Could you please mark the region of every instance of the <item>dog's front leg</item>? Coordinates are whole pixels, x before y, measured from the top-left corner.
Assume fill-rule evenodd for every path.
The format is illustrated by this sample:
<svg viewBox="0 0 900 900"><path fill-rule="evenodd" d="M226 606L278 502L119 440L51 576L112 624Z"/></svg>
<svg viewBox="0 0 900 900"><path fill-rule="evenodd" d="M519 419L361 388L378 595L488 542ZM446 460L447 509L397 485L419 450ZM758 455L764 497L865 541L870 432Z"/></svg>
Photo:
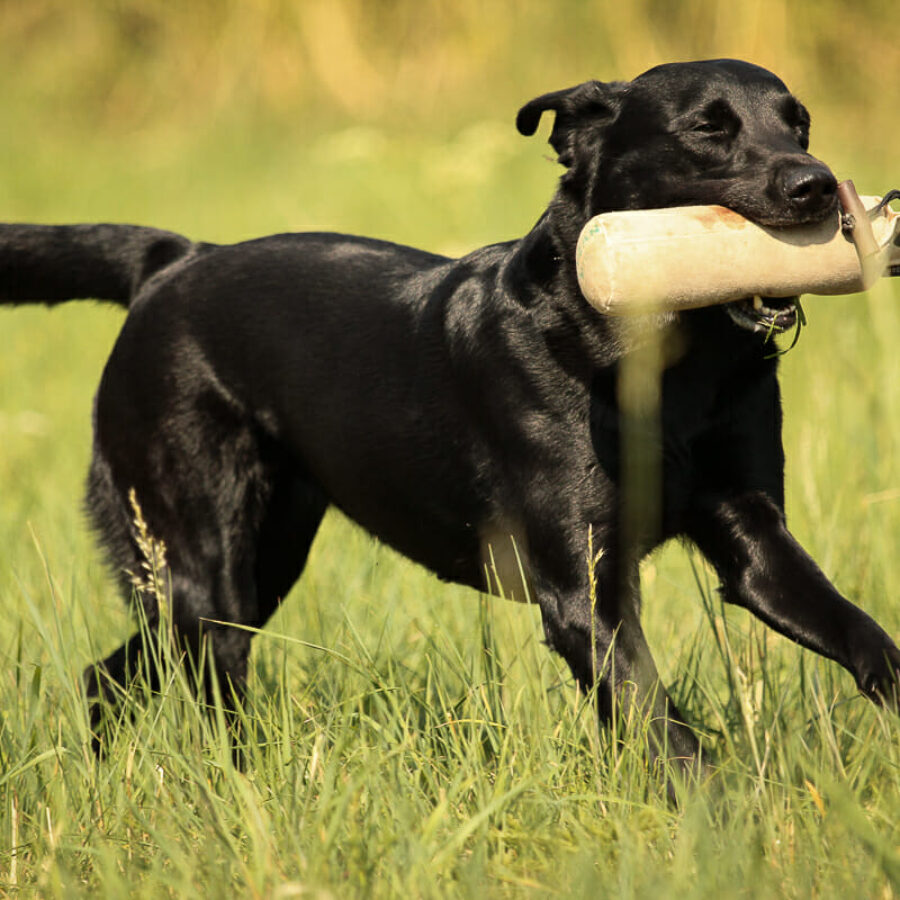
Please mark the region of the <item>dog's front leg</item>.
<svg viewBox="0 0 900 900"><path fill-rule="evenodd" d="M564 657L580 686L587 691L595 685L599 719L607 725L617 717L624 719L635 716L645 723L652 758L676 762L686 772L697 773L699 743L662 685L639 620L639 602L637 572L623 585L617 574L613 554L608 554L594 568L594 582L564 590L546 584L538 593L545 633L550 647Z"/></svg>
<svg viewBox="0 0 900 900"><path fill-rule="evenodd" d="M718 571L725 601L745 607L770 626L800 644L840 663L853 675L860 690L875 701L889 701L897 706L900 681L900 650L876 622L840 594L787 529L782 512L763 492L753 492L708 503L695 513L686 532Z"/></svg>

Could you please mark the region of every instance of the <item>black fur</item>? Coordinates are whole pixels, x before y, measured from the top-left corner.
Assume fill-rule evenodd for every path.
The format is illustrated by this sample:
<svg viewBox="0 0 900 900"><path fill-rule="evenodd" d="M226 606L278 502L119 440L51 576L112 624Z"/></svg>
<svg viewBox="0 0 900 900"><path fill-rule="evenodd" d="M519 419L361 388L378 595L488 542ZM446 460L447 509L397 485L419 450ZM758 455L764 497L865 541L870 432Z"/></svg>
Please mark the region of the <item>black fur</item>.
<svg viewBox="0 0 900 900"><path fill-rule="evenodd" d="M262 626L299 576L325 507L332 502L377 537L445 578L483 590L491 560L502 562L514 539L549 642L585 687L598 679L600 713L608 716L616 696L627 693L655 715L652 752L693 761L699 744L661 687L639 623L638 560L662 541L677 535L694 541L717 569L726 600L746 607L781 633L845 666L866 695L881 700L897 691L900 652L881 627L840 595L785 528L780 397L771 345L720 307L662 316L656 324L682 348L662 377L660 519L653 528L623 528L622 430L617 387L622 362L637 351L631 329L592 310L578 291L574 244L588 217L609 210L717 202L763 224L786 226L818 221L835 211L835 181L828 168L807 154L809 115L773 74L743 62L720 60L658 67L627 83L592 82L538 97L519 111L518 130L532 135L545 111L556 115L550 140L566 170L548 210L523 239L486 247L457 260L375 240L331 234L285 234L230 246L195 244L166 232L127 226L3 226L0 232L0 290L6 303L100 296L130 309L97 391L88 501L95 525L117 571L140 568L127 493L134 488L151 532L166 542L176 629L191 649L205 632L222 682L243 690L250 639L245 631L203 624L204 619ZM141 641L136 637L87 674L95 696L124 681ZM143 595L151 628L159 621L154 597ZM588 536L603 553L589 572ZM588 596L593 576L599 598L593 614Z"/></svg>

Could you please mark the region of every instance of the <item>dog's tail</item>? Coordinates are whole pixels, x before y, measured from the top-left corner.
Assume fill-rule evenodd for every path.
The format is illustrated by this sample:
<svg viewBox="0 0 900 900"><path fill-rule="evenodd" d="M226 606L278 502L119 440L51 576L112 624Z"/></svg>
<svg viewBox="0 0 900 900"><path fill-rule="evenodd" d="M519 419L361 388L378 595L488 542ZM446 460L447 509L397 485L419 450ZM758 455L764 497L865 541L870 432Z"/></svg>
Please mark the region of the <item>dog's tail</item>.
<svg viewBox="0 0 900 900"><path fill-rule="evenodd" d="M195 245L188 239L174 233L142 226L108 224L60 225L0 224L0 304L44 303L50 305L74 299L94 299L112 301L126 308L149 278L186 256Z"/></svg>

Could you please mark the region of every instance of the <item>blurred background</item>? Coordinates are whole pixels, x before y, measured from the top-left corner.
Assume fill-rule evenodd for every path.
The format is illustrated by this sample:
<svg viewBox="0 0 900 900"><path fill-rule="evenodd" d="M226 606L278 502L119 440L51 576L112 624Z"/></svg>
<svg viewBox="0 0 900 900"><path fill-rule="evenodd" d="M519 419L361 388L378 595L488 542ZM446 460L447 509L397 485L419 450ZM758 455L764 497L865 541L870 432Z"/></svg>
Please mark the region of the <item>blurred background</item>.
<svg viewBox="0 0 900 900"><path fill-rule="evenodd" d="M628 0L624 2L493 0L192 0L191 4L159 0L0 0L0 114L2 121L0 204L4 218L132 217L225 239L283 227L356 226L414 242L469 245L518 233L537 215L555 174L542 160L542 147L517 135L512 124L518 106L540 93L589 79L628 79L659 62L733 55L766 66L781 76L814 112L814 149L843 174L879 173L895 161L900 101L900 46L890 25L895 11L887 0L748 0L739 4L708 0ZM324 189L334 168L340 168L347 195ZM450 205L424 217L410 205L431 202ZM519 219L520 199L529 205L528 217ZM234 202L243 215L223 216Z"/></svg>

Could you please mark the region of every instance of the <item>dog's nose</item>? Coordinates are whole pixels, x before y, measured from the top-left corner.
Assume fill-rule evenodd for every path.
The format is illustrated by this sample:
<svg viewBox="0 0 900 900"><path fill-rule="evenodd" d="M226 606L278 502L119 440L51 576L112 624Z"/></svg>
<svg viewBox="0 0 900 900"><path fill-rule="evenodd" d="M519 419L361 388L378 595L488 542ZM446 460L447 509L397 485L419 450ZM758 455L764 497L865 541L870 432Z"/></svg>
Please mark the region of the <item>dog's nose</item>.
<svg viewBox="0 0 900 900"><path fill-rule="evenodd" d="M807 165L791 167L784 173L782 184L785 196L793 207L800 212L807 214L814 214L830 210L836 202L837 181L829 169L823 165Z"/></svg>

